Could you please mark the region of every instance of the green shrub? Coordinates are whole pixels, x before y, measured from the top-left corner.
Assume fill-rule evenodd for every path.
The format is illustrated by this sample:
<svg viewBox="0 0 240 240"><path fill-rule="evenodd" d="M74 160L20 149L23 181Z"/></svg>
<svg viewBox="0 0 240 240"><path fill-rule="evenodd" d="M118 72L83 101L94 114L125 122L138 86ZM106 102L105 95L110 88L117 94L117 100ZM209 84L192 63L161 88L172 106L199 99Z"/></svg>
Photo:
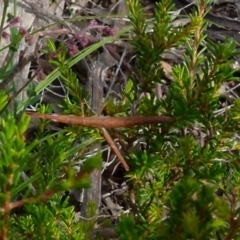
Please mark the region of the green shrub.
<svg viewBox="0 0 240 240"><path fill-rule="evenodd" d="M171 117L176 120L170 123L154 124L119 129L118 134L125 142L132 143L138 141L128 151L125 156L130 167L126 177L129 188L129 202L131 210L130 216L122 215L116 229L120 239L238 239L240 226L239 207L239 145L238 141L240 100L233 100L231 107L225 109L222 114L216 114L221 107L219 90L225 82L235 81L232 59L238 54L235 42L229 39L217 44L213 43L206 35L204 31L208 25L204 18L209 8L210 1L199 0L194 14L189 16L190 22L185 26L176 26L172 24L175 17L171 0L163 0L156 4L156 11L154 19L145 19L142 8L137 0L128 0L129 14L131 26L122 32L133 31L133 36L130 40L136 55L136 69L124 87L122 102L118 102L107 99L105 109L112 116L128 116L132 114L145 116L162 115ZM63 199L63 192L73 188L89 188L89 175L96 168L101 167L101 152L96 154L83 163L81 170L77 176L74 168L90 149L92 145L104 141L99 130L78 126L68 126L55 133L48 130L49 120L40 120L35 131L34 141L30 142L26 135L30 120L24 111L28 105L37 101L37 95L55 79L60 76L65 86L71 94L71 98L66 98L62 108L66 114L91 116L86 104L89 95L79 86L77 77L71 69L73 65L107 42L115 38L110 37L87 48L73 56L68 57L63 45L56 47L54 42L49 39L46 54L53 54L49 62L57 68L38 86L29 85L28 97L21 101L16 98L18 91L7 84L0 91L0 191L0 239L88 239L96 220L75 222L74 208L68 204L68 198ZM185 47L184 62L173 67L172 78L167 95L161 98L156 95L157 84L163 84L164 70L161 65L162 55L175 47ZM11 62L0 68L0 85L8 79L14 69ZM11 35L18 36L8 47L14 52L22 38L13 30ZM95 216L95 206L89 202L88 218ZM50 106L40 106L38 111L42 113L51 113ZM144 142L144 150L139 146Z"/></svg>

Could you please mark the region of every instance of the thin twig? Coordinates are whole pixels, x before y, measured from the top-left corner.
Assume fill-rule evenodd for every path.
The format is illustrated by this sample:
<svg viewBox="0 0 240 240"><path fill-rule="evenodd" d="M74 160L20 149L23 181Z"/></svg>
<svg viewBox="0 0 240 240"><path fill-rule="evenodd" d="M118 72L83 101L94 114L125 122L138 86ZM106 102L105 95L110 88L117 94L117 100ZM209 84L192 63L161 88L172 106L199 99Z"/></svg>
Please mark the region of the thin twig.
<svg viewBox="0 0 240 240"><path fill-rule="evenodd" d="M35 112L27 112L27 116L28 115L32 118L38 118L50 120L54 122L56 122L68 124L85 126L89 127L106 128L121 128L130 127L149 124L170 123L174 122L175 120L174 118L166 116L139 116L117 117L82 117L71 115L46 114L43 114Z"/></svg>
<svg viewBox="0 0 240 240"><path fill-rule="evenodd" d="M117 156L121 162L126 171L129 171L129 167L124 158L117 147L109 134L105 128L102 128L103 135L106 140L113 151Z"/></svg>

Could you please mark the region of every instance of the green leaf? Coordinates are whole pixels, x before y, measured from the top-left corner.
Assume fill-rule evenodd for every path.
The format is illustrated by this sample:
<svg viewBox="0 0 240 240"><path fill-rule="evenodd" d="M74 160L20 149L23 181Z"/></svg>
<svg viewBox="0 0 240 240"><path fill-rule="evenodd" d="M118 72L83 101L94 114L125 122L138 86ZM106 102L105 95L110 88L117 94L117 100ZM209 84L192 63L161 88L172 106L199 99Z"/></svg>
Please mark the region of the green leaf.
<svg viewBox="0 0 240 240"><path fill-rule="evenodd" d="M1 90L0 93L0 111L2 111L2 108L3 110L6 105L7 105L8 101L8 96L4 90Z"/></svg>

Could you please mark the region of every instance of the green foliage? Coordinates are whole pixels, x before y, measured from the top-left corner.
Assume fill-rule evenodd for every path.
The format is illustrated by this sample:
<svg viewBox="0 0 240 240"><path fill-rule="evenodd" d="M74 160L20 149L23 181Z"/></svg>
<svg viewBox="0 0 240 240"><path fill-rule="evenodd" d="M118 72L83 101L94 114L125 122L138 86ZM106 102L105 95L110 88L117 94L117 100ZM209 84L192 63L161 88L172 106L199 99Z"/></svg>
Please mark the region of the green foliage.
<svg viewBox="0 0 240 240"><path fill-rule="evenodd" d="M74 211L73 207L68 207L67 198L63 203L60 194L50 197L47 203L33 204L26 204L24 214L20 216L14 215L10 220L12 228L10 230L10 240L15 238L20 239L79 239L86 239L85 234L81 232L82 229L75 222Z"/></svg>
<svg viewBox="0 0 240 240"><path fill-rule="evenodd" d="M232 100L232 106L222 114L216 114L220 107L219 99L221 95L219 90L225 82L238 80L234 77L235 71L232 67L232 58L238 54L234 40L226 39L221 43L215 44L204 34L207 24L204 18L209 8L210 1L199 0L196 12L189 17L191 22L186 26L173 26L174 16L172 0L163 0L156 4L156 11L154 19L150 21L143 17L143 10L138 0L128 0L129 18L134 35L130 41L136 54L136 66L135 73L128 81L123 91L120 102L109 97L105 103L105 112L110 116L149 115L164 115L174 117L175 122L116 130L122 141L131 144L125 156L130 167L130 171L126 176L130 190L135 196L129 198L133 212L128 216L122 215L116 229L120 239L184 239L238 239L240 234L239 200L240 170L239 166L240 146L236 136L240 135L240 100ZM38 94L59 76L69 94L61 106L64 113L90 117L93 113L88 105L89 97L71 68L76 63L106 43L115 39L110 37L81 51L74 56L68 56L64 43L57 45L50 39L44 53L50 57L49 63L55 68L38 86L28 85L28 98L13 108L10 103L13 99L14 85L0 91L0 239L88 239L96 222L95 217L96 207L92 202L88 203L88 221L76 221L74 208L68 205L68 198L63 198L63 192L73 188L82 189L90 186L89 176L94 169L101 168L101 151L90 157L85 156L93 144L101 143L103 139L98 130L79 126L67 126L57 132L51 131L49 120L39 120L33 133L29 133L30 118L23 111L25 106L38 100ZM184 63L173 66L173 79L165 98L157 98L155 93L158 84L162 83L164 71L161 65L162 55L175 47L185 46ZM11 51L8 64L0 68L0 79L2 83L14 70L12 63L14 52L18 50L21 37L15 27L10 30L10 43L8 47ZM49 105L39 106L38 112L45 114L53 111ZM81 171L75 170L81 163ZM145 143L142 151L140 144ZM1 30L5 21L1 21Z"/></svg>
<svg viewBox="0 0 240 240"><path fill-rule="evenodd" d="M57 132L51 130L50 122L46 120L40 120L34 124L24 112L25 107L35 103L39 98L38 94L54 80L61 75L62 80L66 82L66 87L73 98L67 98L64 107L65 112L79 115L88 114L86 104L88 96L79 85L77 77L71 70L71 66L81 59L100 47L104 43L113 39L110 38L85 49L75 57L68 59L67 52L61 46L58 50L52 41L48 41L48 53L53 55L49 63L57 68L38 86L28 85L28 97L22 102L14 98L15 91L13 78L11 84L5 85L4 89L0 89L0 167L1 171L0 178L0 239L7 239L88 239L95 223L94 221L82 222L76 221L74 207L70 206L68 197L64 197L64 193L72 189L82 189L91 187L89 177L93 170L102 166L101 152L94 154L90 157L86 157L86 153L91 149L92 145L102 141L98 131L87 128L71 126ZM8 60L0 70L0 83L4 82L16 69L16 65L12 65L14 54L18 49L22 36L16 28L10 28L10 43L7 47L11 51ZM96 210L94 204L89 203L87 213L89 218L94 217ZM51 106L45 105L40 105L38 111L44 114L52 112ZM16 105L10 104L13 99ZM32 126L35 130L31 133Z"/></svg>
<svg viewBox="0 0 240 240"><path fill-rule="evenodd" d="M219 99L220 95L219 90L224 82L237 80L233 75L235 71L231 65L231 59L240 53L236 50L236 43L229 38L218 44L214 43L203 33L207 26L204 17L208 10L205 1L198 1L198 9L194 15L190 16L191 21L187 27L173 27L171 13L172 5L170 0L164 0L158 3L152 31L149 33L149 24L143 17L142 9L138 1L129 0L130 19L134 29L135 37L132 41L136 54L138 69L135 83L143 92L148 93L138 101L138 112L147 115L162 114L174 117L177 121L173 124L163 124L159 126L151 126L142 128L142 134L138 133L139 137L148 144L145 151L137 149L130 153L128 160L131 170L128 176L129 182L134 190L137 210L133 212L134 218L123 218L117 229L121 239L132 239L132 237L140 239L237 239L240 233L239 228L240 221L238 216L239 208L239 145L234 136L239 133L239 100L235 102L233 107L221 115L214 114L220 107ZM170 85L168 93L164 99L156 99L155 92L156 83L160 83L164 72L160 65L161 53L169 51L171 47L186 45L183 63L173 67L173 80ZM204 136L201 140L194 133L194 129ZM222 198L216 195L217 190L223 193ZM130 234L132 228L136 229L136 233Z"/></svg>
<svg viewBox="0 0 240 240"><path fill-rule="evenodd" d="M12 239L16 238L21 239L27 239L31 237L35 239L40 239L44 236L48 239L80 239L81 233L79 225L74 218L74 211L72 207L67 206L67 200L61 204L62 192L74 188L86 188L90 186L89 179L89 174L96 168L101 167L101 154L99 153L87 159L82 166L81 170L77 175L74 167L84 155L79 154L76 158L76 153L90 147L95 140L90 138L74 147L74 141L78 141L77 137L71 135L71 132L61 131L56 134L52 134L44 130L48 123L44 122L40 123L37 132L37 138L31 143L26 143L25 133L28 127L30 118L23 114L16 119L12 114L6 113L1 116L0 131L0 170L5 174L1 174L1 192L0 199L1 211L0 216L2 220L0 226L3 235L3 231L8 229L8 225L11 226L8 235ZM23 214L11 216L11 212L14 212L21 207ZM87 230L85 231L82 239L86 239Z"/></svg>

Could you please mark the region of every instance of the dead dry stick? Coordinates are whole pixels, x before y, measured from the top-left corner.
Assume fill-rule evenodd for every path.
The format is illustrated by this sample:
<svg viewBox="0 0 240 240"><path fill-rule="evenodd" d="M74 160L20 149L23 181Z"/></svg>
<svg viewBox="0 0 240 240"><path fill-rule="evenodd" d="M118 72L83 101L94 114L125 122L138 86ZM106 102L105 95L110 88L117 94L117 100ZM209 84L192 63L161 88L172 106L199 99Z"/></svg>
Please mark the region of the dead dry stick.
<svg viewBox="0 0 240 240"><path fill-rule="evenodd" d="M102 128L103 135L106 140L113 151L117 156L122 164L126 171L129 171L129 167L124 158L117 147L109 134L105 128Z"/></svg>
<svg viewBox="0 0 240 240"><path fill-rule="evenodd" d="M91 127L104 128L123 128L144 125L148 124L171 123L175 121L175 119L174 118L165 116L139 116L117 117L82 117L71 115L46 114L43 114L35 112L27 112L27 116L28 115L32 118L39 118L61 123Z"/></svg>
<svg viewBox="0 0 240 240"><path fill-rule="evenodd" d="M39 118L61 123L91 127L96 127L102 129L103 135L106 140L111 148L117 156L121 162L126 171L129 171L129 167L119 150L105 128L119 128L130 127L140 125L151 124L168 123L176 121L173 118L164 116L140 116L118 117L82 117L69 115L47 114L43 114L35 112L26 112L32 118Z"/></svg>

